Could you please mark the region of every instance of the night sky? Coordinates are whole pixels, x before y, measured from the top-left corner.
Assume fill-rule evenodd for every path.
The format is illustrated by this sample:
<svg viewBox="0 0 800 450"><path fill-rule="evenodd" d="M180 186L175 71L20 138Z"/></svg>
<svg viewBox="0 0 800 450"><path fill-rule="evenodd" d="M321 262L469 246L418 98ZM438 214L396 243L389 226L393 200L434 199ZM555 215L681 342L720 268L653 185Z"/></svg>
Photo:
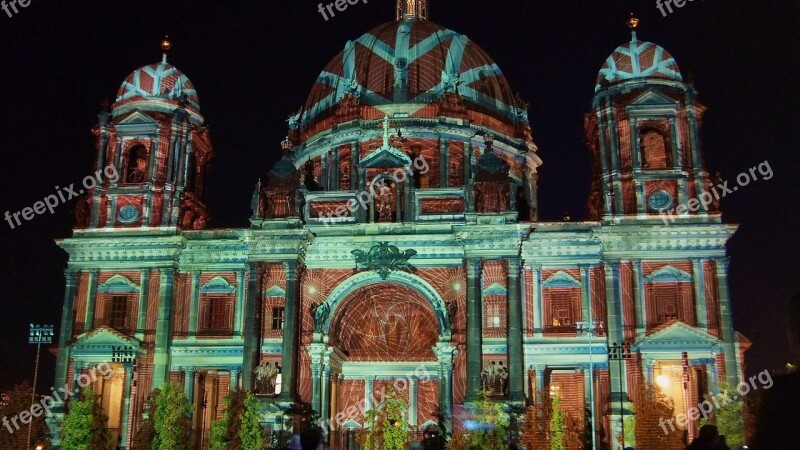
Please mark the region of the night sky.
<svg viewBox="0 0 800 450"><path fill-rule="evenodd" d="M722 200L725 222L742 224L728 247L732 258L730 280L735 326L754 342L747 361L749 372L780 367L788 360L784 319L787 299L800 289L800 232L798 228L800 115L798 106L800 1L692 1L665 18L656 10L655 1L585 1L430 0L430 19L470 37L493 57L515 90L531 103L529 113L541 159L540 213L544 221L559 221L567 211L575 221L585 219L591 160L582 139L583 116L589 109L598 70L615 47L631 39L625 22L631 10L641 18L639 38L661 44L676 58L684 76L693 78L706 107L704 134L706 167L730 180L767 159L775 174L771 180L755 182ZM136 68L160 61L159 40L168 33L174 45L168 59L194 82L217 155L207 188L214 227L246 227L253 184L281 157L279 143L286 134L287 116L300 108L321 68L350 41L380 24L394 19L394 0L361 1L327 21L317 12L317 1L302 0L233 2L229 1L38 1L10 18L0 10L0 214L20 210L91 173L94 150L92 129L103 97L113 101L123 79ZM33 377L35 350L26 343L29 322L60 324L66 256L53 241L71 235L73 201L12 230L4 220L0 227L0 389ZM52 384L54 358L43 352L40 390Z"/></svg>

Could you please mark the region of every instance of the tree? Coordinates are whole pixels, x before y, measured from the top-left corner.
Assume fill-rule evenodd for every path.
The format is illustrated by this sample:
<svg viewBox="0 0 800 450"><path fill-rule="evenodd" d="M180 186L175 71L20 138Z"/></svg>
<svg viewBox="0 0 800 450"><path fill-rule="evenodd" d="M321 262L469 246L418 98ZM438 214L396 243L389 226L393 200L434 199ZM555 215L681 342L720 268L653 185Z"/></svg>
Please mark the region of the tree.
<svg viewBox="0 0 800 450"><path fill-rule="evenodd" d="M147 414L141 424L139 429L132 438L132 447L138 450L152 450L155 437L155 430L153 420L155 414L156 404L154 400L156 396L161 392L157 388L149 397L146 403Z"/></svg>
<svg viewBox="0 0 800 450"><path fill-rule="evenodd" d="M96 396L90 388L84 388L79 398L74 398L70 404L69 411L62 424L61 431L62 440L61 445L61 450L106 450L111 443L111 437L107 428L107 418L104 414Z"/></svg>
<svg viewBox="0 0 800 450"><path fill-rule="evenodd" d="M191 442L191 423L192 405L186 398L180 385L176 383L169 383L155 398L155 409L153 420L155 435L152 446L153 450L180 450L189 449Z"/></svg>
<svg viewBox="0 0 800 450"><path fill-rule="evenodd" d="M487 450L508 450L507 433L510 418L503 405L499 403L494 403L489 400L488 393L484 391L480 393L475 408L474 425L471 430L465 430L461 435L455 434L448 445L448 449L455 450L462 450L476 448Z"/></svg>
<svg viewBox="0 0 800 450"><path fill-rule="evenodd" d="M211 450L260 450L263 445L263 440L258 410L259 410L258 400L247 391L235 391L225 400L229 403L223 418L212 422L209 441Z"/></svg>
<svg viewBox="0 0 800 450"><path fill-rule="evenodd" d="M739 448L745 444L745 432L744 425L748 418L749 409L745 398L739 395L734 391L730 389L728 383L722 381L719 386L720 392L727 394L731 401L724 401L718 400L719 407L713 411L710 418L701 419L701 425L709 423L716 425L720 435L724 435L728 446L732 448ZM707 394L704 399L710 404L716 406L715 402Z"/></svg>
<svg viewBox="0 0 800 450"><path fill-rule="evenodd" d="M408 438L407 434L408 426L403 417L404 412L408 410L408 405L393 385L389 385L386 389L383 404L377 408L366 412L366 421L369 425L365 437L365 449L370 450L378 449L383 450L406 450L408 446Z"/></svg>
<svg viewBox="0 0 800 450"><path fill-rule="evenodd" d="M551 399L548 392L546 391L541 394L541 399L526 410L524 419L523 434L521 442L527 449L545 449L550 448L551 437L550 424L552 414Z"/></svg>
<svg viewBox="0 0 800 450"><path fill-rule="evenodd" d="M560 396L555 395L552 400L552 413L550 422L551 444L550 448L553 450L566 450L564 442L564 437L566 425L566 420L565 413L560 409L561 401Z"/></svg>
<svg viewBox="0 0 800 450"><path fill-rule="evenodd" d="M241 427L238 434L241 440L242 450L258 450L262 448L263 444L263 439L259 413L259 403L256 397L249 392L245 392L244 409L241 420Z"/></svg>
<svg viewBox="0 0 800 450"><path fill-rule="evenodd" d="M632 415L630 420L635 424L629 424L627 415L625 425L626 430L625 441L626 446L635 442L637 447L646 448L671 449L682 449L682 432L677 427L661 426L674 415L674 408L672 400L665 395L657 385L646 383L640 383L634 398L635 410L635 421Z"/></svg>
<svg viewBox="0 0 800 450"><path fill-rule="evenodd" d="M21 384L15 386L8 394L7 402L0 403L0 416L7 418L8 422L5 422L0 433L0 448L4 449L19 448L26 448L28 425L23 423L19 419L19 414L24 411L31 411L31 396L32 390L30 384L26 381ZM45 444L45 448L50 445L48 429L44 419L44 413L36 417L32 417L31 432L31 442ZM16 427L12 420L17 416Z"/></svg>

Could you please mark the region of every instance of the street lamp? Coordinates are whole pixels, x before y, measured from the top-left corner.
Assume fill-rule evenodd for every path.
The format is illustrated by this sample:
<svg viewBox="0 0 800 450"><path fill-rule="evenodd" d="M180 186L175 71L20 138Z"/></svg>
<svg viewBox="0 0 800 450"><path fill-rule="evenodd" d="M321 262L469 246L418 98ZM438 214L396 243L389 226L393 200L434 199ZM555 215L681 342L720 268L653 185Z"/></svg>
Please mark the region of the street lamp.
<svg viewBox="0 0 800 450"><path fill-rule="evenodd" d="M54 325L38 325L30 324L29 340L29 344L37 344L35 369L31 399L31 406L35 401L35 397L38 375L38 371L40 355L40 349L42 343L48 344L52 343ZM34 420L32 418L29 424L27 436L26 448L30 448L31 434Z"/></svg>
<svg viewBox="0 0 800 450"><path fill-rule="evenodd" d="M624 343L620 344L614 343L608 347L608 354L609 360L614 360L618 361L619 367L619 392L620 414L621 436L621 444L622 448L625 448L625 439L624 418L625 414L624 407L623 378L623 362L631 358L631 343Z"/></svg>
<svg viewBox="0 0 800 450"><path fill-rule="evenodd" d="M590 384L590 420L591 430L590 449L594 449L596 437L595 402L593 366L592 345L592 341L593 337L603 330L603 321L593 321L590 308L589 319L586 323L582 321L576 323L577 331L578 336L588 336L589 340L589 372Z"/></svg>

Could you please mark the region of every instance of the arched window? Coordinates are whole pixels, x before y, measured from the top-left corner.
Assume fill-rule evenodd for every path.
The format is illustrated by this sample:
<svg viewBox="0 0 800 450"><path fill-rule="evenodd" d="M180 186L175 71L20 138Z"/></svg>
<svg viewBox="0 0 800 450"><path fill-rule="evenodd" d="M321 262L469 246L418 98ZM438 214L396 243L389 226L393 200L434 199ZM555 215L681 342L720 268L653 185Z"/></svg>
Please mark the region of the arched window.
<svg viewBox="0 0 800 450"><path fill-rule="evenodd" d="M124 179L126 183L142 183L147 180L148 164L148 150L142 145L137 145L128 150L127 155L127 161Z"/></svg>
<svg viewBox="0 0 800 450"><path fill-rule="evenodd" d="M667 146L668 140L661 132L653 129L644 129L641 135L641 149L643 158L642 165L644 169L666 169L671 167L671 163Z"/></svg>

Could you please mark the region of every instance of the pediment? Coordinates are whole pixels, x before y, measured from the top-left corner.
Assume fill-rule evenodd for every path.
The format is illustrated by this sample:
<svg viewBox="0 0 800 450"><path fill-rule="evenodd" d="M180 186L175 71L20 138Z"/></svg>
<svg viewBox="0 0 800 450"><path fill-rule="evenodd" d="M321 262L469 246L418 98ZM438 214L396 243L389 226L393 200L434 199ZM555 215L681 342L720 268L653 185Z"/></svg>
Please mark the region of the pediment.
<svg viewBox="0 0 800 450"><path fill-rule="evenodd" d="M142 112L138 110L135 110L117 124L119 125L134 125L151 124L156 125L157 123L151 116Z"/></svg>
<svg viewBox="0 0 800 450"><path fill-rule="evenodd" d="M630 105L643 106L673 106L678 104L675 100L656 91L649 91L636 98Z"/></svg>
<svg viewBox="0 0 800 450"><path fill-rule="evenodd" d="M699 328L693 327L681 321L674 321L659 327L661 328L637 342L637 348L658 347L671 346L675 345L684 346L699 346L708 347L721 344L721 340Z"/></svg>
<svg viewBox="0 0 800 450"><path fill-rule="evenodd" d="M386 168L405 167L411 165L411 159L403 152L393 147L383 147L365 157L361 162L360 167L365 168Z"/></svg>
<svg viewBox="0 0 800 450"><path fill-rule="evenodd" d="M129 293L127 294L137 293L140 291L140 287L127 277L118 274L111 277L98 287L98 292L103 293Z"/></svg>
<svg viewBox="0 0 800 450"><path fill-rule="evenodd" d="M483 295L506 295L507 291L507 289L499 284L498 283L494 283L488 287L483 291Z"/></svg>
<svg viewBox="0 0 800 450"><path fill-rule="evenodd" d="M268 289L264 292L264 296L269 297L285 297L286 292L285 291L285 290L280 287L276 285L274 285Z"/></svg>
<svg viewBox="0 0 800 450"><path fill-rule="evenodd" d="M131 347L139 349L141 343L136 339L118 332L110 327L102 326L93 330L83 334L77 337L73 345L73 349L82 347L89 348Z"/></svg>
<svg viewBox="0 0 800 450"><path fill-rule="evenodd" d="M569 288L576 287L580 287L580 282L565 272L559 271L553 275L543 282L543 287Z"/></svg>
<svg viewBox="0 0 800 450"><path fill-rule="evenodd" d="M666 266L651 273L651 274L644 278L644 281L649 283L666 282L691 282L693 278L691 275L670 265Z"/></svg>
<svg viewBox="0 0 800 450"><path fill-rule="evenodd" d="M205 285L201 286L200 291L201 294L229 294L235 292L235 286L230 284L226 279L220 276L217 276L208 281Z"/></svg>

